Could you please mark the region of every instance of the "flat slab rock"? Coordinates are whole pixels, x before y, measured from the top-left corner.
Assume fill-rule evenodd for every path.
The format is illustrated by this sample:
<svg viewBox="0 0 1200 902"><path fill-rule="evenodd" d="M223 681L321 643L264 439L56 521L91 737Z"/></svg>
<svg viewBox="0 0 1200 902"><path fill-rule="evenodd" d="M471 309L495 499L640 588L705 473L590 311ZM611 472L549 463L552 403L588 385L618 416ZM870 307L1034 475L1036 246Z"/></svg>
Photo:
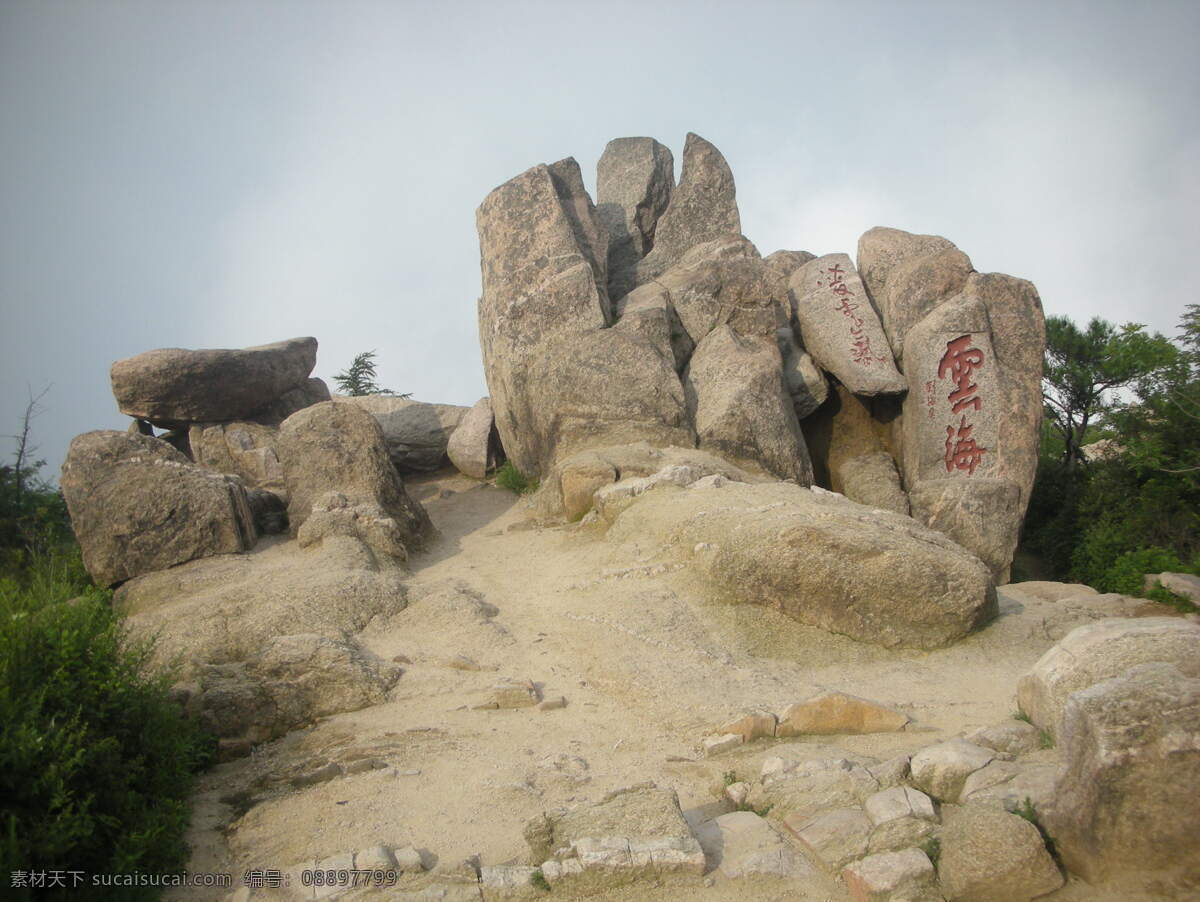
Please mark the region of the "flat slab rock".
<svg viewBox="0 0 1200 902"><path fill-rule="evenodd" d="M215 422L242 419L269 405L283 394L306 383L316 361L317 340L311 336L242 349L211 349L193 350L174 348L152 350L114 363L110 371L113 392L122 413L166 426L195 422Z"/></svg>
<svg viewBox="0 0 1200 902"><path fill-rule="evenodd" d="M813 877L816 873L808 861L762 817L752 811L735 811L718 817L702 825L698 832L701 843L722 874L732 879L760 876L800 879Z"/></svg>

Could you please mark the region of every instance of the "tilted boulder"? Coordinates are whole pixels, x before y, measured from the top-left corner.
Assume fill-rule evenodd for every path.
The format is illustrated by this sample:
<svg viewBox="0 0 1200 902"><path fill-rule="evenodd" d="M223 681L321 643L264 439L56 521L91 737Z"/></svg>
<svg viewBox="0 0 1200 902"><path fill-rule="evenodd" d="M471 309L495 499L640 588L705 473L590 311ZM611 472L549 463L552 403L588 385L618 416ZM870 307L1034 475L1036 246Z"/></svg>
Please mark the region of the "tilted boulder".
<svg viewBox="0 0 1200 902"><path fill-rule="evenodd" d="M806 251L778 250L764 257L764 263L778 275L786 284L797 269L816 258L816 255Z"/></svg>
<svg viewBox="0 0 1200 902"><path fill-rule="evenodd" d="M484 479L488 472L498 464L502 454L498 437L495 432L493 412L489 398L483 397L463 416L450 436L445 451L453 465L463 474L478 479Z"/></svg>
<svg viewBox="0 0 1200 902"><path fill-rule="evenodd" d="M1196 786L1200 785L1200 680L1167 663L1138 665L1114 678L1073 693L1067 700L1060 739L1063 760L1052 803L1040 814L1067 868L1095 884L1116 871L1158 870L1194 861L1200 854L1200 808L1195 803Z"/></svg>
<svg viewBox="0 0 1200 902"><path fill-rule="evenodd" d="M357 405L368 411L377 421L382 429L389 457L399 471L436 471L446 463L449 438L471 409L464 406L421 402L396 396L378 394L361 396L339 397L337 400Z"/></svg>
<svg viewBox="0 0 1200 902"><path fill-rule="evenodd" d="M266 425L277 426L290 415L312 405L331 400L332 396L325 382L318 378L310 377L301 384L285 392L265 407L255 412L252 418L254 422Z"/></svg>
<svg viewBox="0 0 1200 902"><path fill-rule="evenodd" d="M896 367L882 327L850 258L844 254L829 254L809 262L794 272L789 281L793 314L798 322L805 347L821 367L834 375L854 393L869 396L884 393L899 393L907 387L904 379Z"/></svg>
<svg viewBox="0 0 1200 902"><path fill-rule="evenodd" d="M961 291L973 269L970 260L949 241L938 236L911 234L900 230L876 227L861 235L858 246L858 265L870 297L879 313L883 328L897 360L901 360L906 352L905 343L908 331L928 313L943 302Z"/></svg>
<svg viewBox="0 0 1200 902"><path fill-rule="evenodd" d="M728 164L717 148L696 134L688 133L683 153L680 181L671 196L669 205L657 223L653 248L636 267L633 276L621 276L620 284L634 286L652 280L679 261L687 251L695 246L728 233L740 233L741 227L733 176Z"/></svg>
<svg viewBox="0 0 1200 902"><path fill-rule="evenodd" d="M684 378L690 412L701 448L720 453L739 465L761 465L781 479L792 479L803 485L811 485L813 478L811 463L790 397L785 391L780 375L782 363L774 338L743 337L728 326L721 326L704 337L693 354Z"/></svg>
<svg viewBox="0 0 1200 902"><path fill-rule="evenodd" d="M289 500L288 507L289 529L296 536L323 499L331 492L344 495L349 505L361 509L363 505L371 505L378 509L377 520L393 522L393 536L376 549L390 555L397 542L404 546L419 545L423 534L432 527L422 506L409 497L400 477L389 459L382 431L376 419L360 406L342 401L330 401L309 407L288 418L280 427L278 453L283 466ZM352 534L361 537L356 529Z"/></svg>
<svg viewBox="0 0 1200 902"><path fill-rule="evenodd" d="M801 420L813 413L826 401L829 391L829 384L824 373L798 341L791 326L776 329L776 341L781 354L784 384L791 399L796 417Z"/></svg>
<svg viewBox="0 0 1200 902"><path fill-rule="evenodd" d="M1159 662L1172 664L1188 677L1200 677L1200 625L1173 617L1151 617L1147 618L1113 618L1077 627L1047 651L1017 684L1018 707L1035 725L1053 735L1058 735L1064 710L1072 693L1123 674L1138 665Z"/></svg>
<svg viewBox="0 0 1200 902"><path fill-rule="evenodd" d="M801 622L888 647L936 648L955 642L996 615L996 595L984 565L947 538L905 517L867 508L827 492L778 483L751 485L732 483L692 487L682 491L645 493L618 517L608 533L610 541L661 541L672 554L689 561L720 598L773 606Z"/></svg>
<svg viewBox="0 0 1200 902"><path fill-rule="evenodd" d="M62 489L87 570L98 585L107 586L147 573L205 556L246 551L259 538L244 487L236 477L214 473L192 464L185 456L162 440L139 434L103 430L82 434L72 441L62 470Z"/></svg>
<svg viewBox="0 0 1200 902"><path fill-rule="evenodd" d="M608 232L608 271L611 279L635 266L653 247L657 223L669 204L674 185L674 161L670 149L650 137L626 137L610 140L597 164L596 212L599 220ZM610 290L615 298L625 294L632 286L612 285Z"/></svg>
<svg viewBox="0 0 1200 902"><path fill-rule="evenodd" d="M238 350L226 349L187 350L174 348L149 351L114 363L110 372L113 392L122 413L169 428L195 422L207 423L245 419L276 401L287 392L305 386L316 361L317 343L316 338L306 337Z"/></svg>

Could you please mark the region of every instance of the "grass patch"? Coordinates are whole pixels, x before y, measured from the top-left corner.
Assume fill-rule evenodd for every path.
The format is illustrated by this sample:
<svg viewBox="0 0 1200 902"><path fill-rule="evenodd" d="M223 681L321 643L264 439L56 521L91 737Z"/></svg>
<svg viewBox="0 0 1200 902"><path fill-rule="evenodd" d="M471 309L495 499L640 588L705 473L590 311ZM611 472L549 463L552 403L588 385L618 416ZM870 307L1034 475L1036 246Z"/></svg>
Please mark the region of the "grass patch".
<svg viewBox="0 0 1200 902"><path fill-rule="evenodd" d="M1160 585L1156 586L1147 592L1145 597L1156 602L1169 606L1183 613L1193 613L1200 612L1200 608L1188 598L1171 591Z"/></svg>
<svg viewBox="0 0 1200 902"><path fill-rule="evenodd" d="M0 873L61 870L93 873L175 873L184 869L188 853L183 838L190 814L188 800L195 773L212 760L213 744L168 696L170 675L151 670L152 644L130 640L121 617L112 610L110 593L89 584L75 547L59 546L37 552L24 567L0 576ZM159 887L128 887L124 899L157 899ZM34 891L15 888L9 898L35 898Z"/></svg>
<svg viewBox="0 0 1200 902"><path fill-rule="evenodd" d="M1014 813L1031 823L1038 831L1050 855L1061 868L1062 863L1055 844L1043 825L1030 798L1026 797L1013 813Z"/></svg>
<svg viewBox="0 0 1200 902"><path fill-rule="evenodd" d="M728 787L738 782L740 782L738 776L735 771L730 770L723 773L724 786Z"/></svg>
<svg viewBox="0 0 1200 902"><path fill-rule="evenodd" d="M539 486L539 481L537 477L529 477L519 471L511 461L506 461L495 473L495 483L498 487L507 489L519 495L529 494L537 490Z"/></svg>
<svg viewBox="0 0 1200 902"><path fill-rule="evenodd" d="M540 868L533 871L530 877L530 884L542 892L551 892L551 887L544 874Z"/></svg>
<svg viewBox="0 0 1200 902"><path fill-rule="evenodd" d="M1019 721L1032 725L1032 722L1029 716L1023 712L1019 711L1011 715L1013 719Z"/></svg>
<svg viewBox="0 0 1200 902"><path fill-rule="evenodd" d="M940 860L941 848L940 838L933 836L925 840L920 847L926 854L936 869Z"/></svg>

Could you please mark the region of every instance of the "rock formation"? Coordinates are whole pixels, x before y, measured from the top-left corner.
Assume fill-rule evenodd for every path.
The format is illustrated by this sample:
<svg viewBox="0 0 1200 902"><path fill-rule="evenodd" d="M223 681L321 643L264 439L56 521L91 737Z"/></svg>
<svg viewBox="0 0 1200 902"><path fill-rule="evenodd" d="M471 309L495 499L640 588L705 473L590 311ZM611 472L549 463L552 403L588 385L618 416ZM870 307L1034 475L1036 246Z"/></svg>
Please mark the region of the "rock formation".
<svg viewBox="0 0 1200 902"><path fill-rule="evenodd" d="M598 165L598 207L592 207L573 159L535 167L492 191L477 212L484 279L479 311L481 345L499 436L517 469L545 480L561 460L584 450L633 442L706 448L767 476L853 493L855 499L907 515L945 534L984 561L994 581L1006 582L1036 469L1044 327L1040 301L1032 284L1007 275L975 273L968 256L944 238L875 227L859 239L857 268L849 255L778 251L764 259L741 232L730 166L712 143L688 134L679 186L671 187L669 150L649 137L610 141Z"/></svg>

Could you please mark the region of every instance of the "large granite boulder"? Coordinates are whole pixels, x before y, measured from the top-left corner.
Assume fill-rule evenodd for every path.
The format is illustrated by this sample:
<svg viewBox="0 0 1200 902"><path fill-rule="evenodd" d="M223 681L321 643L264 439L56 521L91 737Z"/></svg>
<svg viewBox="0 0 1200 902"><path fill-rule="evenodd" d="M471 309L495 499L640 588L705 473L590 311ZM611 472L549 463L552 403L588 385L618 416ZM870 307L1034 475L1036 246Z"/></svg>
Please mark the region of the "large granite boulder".
<svg viewBox="0 0 1200 902"><path fill-rule="evenodd" d="M721 453L739 465L761 466L782 479L790 479L807 486L813 482L811 463L791 400L780 376L782 363L778 348L773 338L743 337L727 325L718 327L700 341L685 373L684 381L691 417L695 425L700 447Z"/></svg>
<svg viewBox="0 0 1200 902"><path fill-rule="evenodd" d="M306 337L238 350L224 349L189 350L174 348L149 351L114 363L110 373L113 392L122 413L168 428L196 422L210 423L251 418L254 413L268 407L287 392L305 386L316 361L317 343L316 338Z"/></svg>
<svg viewBox="0 0 1200 902"><path fill-rule="evenodd" d="M617 518L607 533L610 542L656 542L692 567L719 598L775 607L800 622L888 647L937 648L960 639L996 615L996 594L983 563L948 539L904 516L868 508L827 492L781 483L750 485L709 478L684 489L668 483L638 496Z"/></svg>
<svg viewBox="0 0 1200 902"><path fill-rule="evenodd" d="M971 274L962 293L941 302L906 333L903 366L909 389L903 405L901 461L905 484L914 500L914 514L954 538L987 562L996 580L1005 583L1034 479L1039 438L1040 381L1044 331L1040 302L1031 284L1005 276Z"/></svg>
<svg viewBox="0 0 1200 902"><path fill-rule="evenodd" d="M160 439L138 434L103 430L83 434L72 440L62 472L61 485L85 565L96 584L106 586L205 556L246 551L259 538L244 487L237 477L214 473L191 463L184 455Z"/></svg>
<svg viewBox="0 0 1200 902"><path fill-rule="evenodd" d="M793 314L798 322L805 347L821 367L834 375L854 393L869 396L884 393L899 393L907 387L896 367L882 327L850 258L845 254L830 254L811 261L793 272L789 282Z"/></svg>
<svg viewBox="0 0 1200 902"><path fill-rule="evenodd" d="M432 527L422 506L408 496L402 481L389 458L382 430L375 418L359 405L334 400L309 407L291 416L281 425L277 449L283 467L288 496L289 527L292 535L298 535L310 517L316 516L322 525L309 528L322 537L336 531L335 524L344 524L349 534L368 541L378 550L393 555L397 546L419 545L423 534ZM380 531L387 533L387 541L373 541Z"/></svg>
<svg viewBox="0 0 1200 902"><path fill-rule="evenodd" d="M611 140L597 163L597 180L596 213L609 236L608 265L611 292L615 298L624 295L632 286L611 285L611 280L634 267L653 247L658 220L668 207L674 185L674 161L670 150L651 137L627 137Z"/></svg>
<svg viewBox="0 0 1200 902"><path fill-rule="evenodd" d="M389 395L366 395L362 396L339 397L337 400L357 405L368 411L377 421L382 429L389 457L400 472L435 471L446 463L449 438L471 408L465 406L422 402Z"/></svg>
<svg viewBox="0 0 1200 902"><path fill-rule="evenodd" d="M864 505L883 509L904 515L910 515L910 500L903 490L894 460L886 452L878 451L844 460L840 465L839 474L843 493L851 500ZM942 532L947 532L934 524Z"/></svg>
<svg viewBox="0 0 1200 902"><path fill-rule="evenodd" d="M943 892L951 902L1024 902L1054 891L1063 885L1065 879L1051 857L1037 828L1024 818L992 806L968 805L948 818L941 832L938 871Z"/></svg>
<svg viewBox="0 0 1200 902"><path fill-rule="evenodd" d="M1040 728L1055 736L1059 732L1063 713L1071 694L1127 672L1135 666L1151 663L1170 663L1187 676L1200 678L1200 625L1174 617L1149 617L1145 618L1113 618L1077 627L1047 651L1018 683L1017 700L1021 712Z"/></svg>
<svg viewBox="0 0 1200 902"><path fill-rule="evenodd" d="M620 283L631 287L652 280L679 261L690 248L725 234L742 232L733 175L725 159L717 148L696 134L690 132L686 138L679 184L672 193L668 207L657 223L653 247L643 260L636 265L636 272L632 277L622 276Z"/></svg>
<svg viewBox="0 0 1200 902"><path fill-rule="evenodd" d="M1186 675L1168 663L1138 665L1120 675L1072 694L1067 700L1059 744L1064 756L1052 803L1041 815L1067 868L1095 884L1114 872L1164 869L1195 861L1200 854L1200 807L1195 804L1196 787L1200 785L1200 679Z"/></svg>

